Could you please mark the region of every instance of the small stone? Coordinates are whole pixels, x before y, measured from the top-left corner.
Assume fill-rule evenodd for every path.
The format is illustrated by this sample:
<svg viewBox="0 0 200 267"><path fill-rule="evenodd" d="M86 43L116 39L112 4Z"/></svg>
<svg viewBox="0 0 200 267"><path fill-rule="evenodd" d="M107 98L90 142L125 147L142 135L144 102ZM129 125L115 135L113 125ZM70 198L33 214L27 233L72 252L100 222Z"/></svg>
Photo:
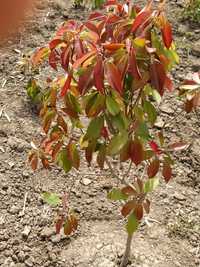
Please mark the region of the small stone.
<svg viewBox="0 0 200 267"><path fill-rule="evenodd" d="M26 260L25 263L26 266L31 267L33 266L33 262L32 262L31 258L30 258Z"/></svg>
<svg viewBox="0 0 200 267"><path fill-rule="evenodd" d="M28 238L29 234L30 234L31 228L30 226L25 226L24 231L23 229L22 235L24 238Z"/></svg>
<svg viewBox="0 0 200 267"><path fill-rule="evenodd" d="M173 114L174 112L174 111L170 106L170 104L163 104L162 106L161 104L160 110L165 113L169 114Z"/></svg>
<svg viewBox="0 0 200 267"><path fill-rule="evenodd" d="M20 251L18 254L18 258L20 262L24 262L25 258L25 254L24 251Z"/></svg>
<svg viewBox="0 0 200 267"><path fill-rule="evenodd" d="M51 242L55 244L59 243L61 240L61 235L53 235L51 238Z"/></svg>
<svg viewBox="0 0 200 267"><path fill-rule="evenodd" d="M156 122L155 125L155 127L159 128L157 129L162 129L162 128L164 125L164 120L163 122L162 118L159 117Z"/></svg>
<svg viewBox="0 0 200 267"><path fill-rule="evenodd" d="M200 57L200 41L197 41L199 42L194 43L191 48L191 54L197 57Z"/></svg>
<svg viewBox="0 0 200 267"><path fill-rule="evenodd" d="M180 193L176 192L173 197L178 200L181 201L187 200L186 199L186 197Z"/></svg>
<svg viewBox="0 0 200 267"><path fill-rule="evenodd" d="M42 238L47 238L55 234L55 229L53 228L45 227L41 232L40 234Z"/></svg>
<svg viewBox="0 0 200 267"><path fill-rule="evenodd" d="M87 186L93 182L91 180L87 178L83 178L82 181L81 181L83 185Z"/></svg>
<svg viewBox="0 0 200 267"><path fill-rule="evenodd" d="M13 214L17 214L19 211L19 207L18 207L14 205L10 208L10 213Z"/></svg>

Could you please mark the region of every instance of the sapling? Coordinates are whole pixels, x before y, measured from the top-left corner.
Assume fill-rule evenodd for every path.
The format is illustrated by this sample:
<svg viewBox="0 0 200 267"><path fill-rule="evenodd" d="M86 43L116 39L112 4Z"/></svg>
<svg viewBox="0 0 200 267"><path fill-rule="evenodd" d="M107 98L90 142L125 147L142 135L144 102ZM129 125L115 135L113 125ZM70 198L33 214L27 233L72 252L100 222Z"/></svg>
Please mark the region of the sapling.
<svg viewBox="0 0 200 267"><path fill-rule="evenodd" d="M172 35L172 29L164 11L164 0L155 7L150 0L142 9L128 1L120 3L116 0L108 0L103 10L91 13L87 21L79 22L72 20L63 23L47 46L38 49L31 58L33 68L37 67L42 62L47 59L49 64L55 71L55 77L47 77L47 89L42 97L43 105L40 112L44 136L39 146L34 146L29 156L29 160L33 170L37 170L40 160L43 167L48 169L55 163L67 173L80 167L80 153L84 156L89 166L93 166L95 159L99 168L103 170L106 164L110 170L111 175L118 181L118 186L114 187L108 194L109 200L121 202L121 215L126 219L127 243L121 266L126 266L130 255L131 243L134 233L138 228L145 214L150 212L149 195L158 185L162 176L167 184L172 178L173 152L188 147L184 142L168 143L165 139L164 130L154 127L160 115L159 107L164 95L174 91L174 86L170 74L173 67L179 61ZM77 218L70 210L69 204L70 188L68 193L64 194L62 200L54 193L44 193L44 200L53 205L63 203L63 210L59 215L56 224L56 230L58 234L63 226L66 235L72 234L77 228ZM112 159L114 159L123 167L120 173L113 168ZM180 90L180 96L188 94L184 91L189 88L184 84ZM188 109L198 106L187 102ZM35 80L28 84L36 86Z"/></svg>

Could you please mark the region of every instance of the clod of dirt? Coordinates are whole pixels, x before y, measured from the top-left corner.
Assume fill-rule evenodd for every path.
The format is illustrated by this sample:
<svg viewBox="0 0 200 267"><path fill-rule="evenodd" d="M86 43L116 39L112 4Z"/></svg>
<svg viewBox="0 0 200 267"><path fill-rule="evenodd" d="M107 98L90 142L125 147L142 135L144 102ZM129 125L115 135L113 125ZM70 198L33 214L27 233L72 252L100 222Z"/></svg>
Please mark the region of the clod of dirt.
<svg viewBox="0 0 200 267"><path fill-rule="evenodd" d="M22 234L23 238L28 238L29 234L30 234L31 228L30 226L25 226L23 231Z"/></svg>

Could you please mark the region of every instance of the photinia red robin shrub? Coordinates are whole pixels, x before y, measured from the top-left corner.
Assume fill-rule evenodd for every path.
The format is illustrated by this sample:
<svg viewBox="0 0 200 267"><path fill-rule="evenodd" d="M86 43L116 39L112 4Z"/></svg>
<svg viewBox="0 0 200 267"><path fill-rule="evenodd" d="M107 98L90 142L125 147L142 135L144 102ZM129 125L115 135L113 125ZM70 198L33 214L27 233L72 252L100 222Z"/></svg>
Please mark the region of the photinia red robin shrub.
<svg viewBox="0 0 200 267"><path fill-rule="evenodd" d="M149 213L150 207L149 195L157 186L161 177L168 183L172 177L173 152L186 148L186 143L169 143L165 140L163 131L156 128L155 124L160 115L158 107L164 95L175 90L170 74L171 69L178 61L173 40L171 26L165 15L163 2L153 7L150 0L144 8L133 5L128 1L122 4L115 0L108 0L103 10L91 13L87 21L79 22L72 20L63 23L47 46L38 49L31 58L33 67L37 67L45 59L55 72L55 78L47 77L48 89L45 93L40 115L45 136L39 147L34 147L30 155L29 160L33 170L37 169L40 161L43 167L48 169L54 164L59 165L67 173L75 168L79 170L81 154L90 166L96 162L101 170L107 164L113 176L121 182L119 187L113 188L108 194L108 198L113 201L118 201L122 202L121 215L127 219L126 227L129 239L137 229L145 213ZM68 212L66 196L62 200L64 207L63 212L59 217L56 223L57 233L63 226L65 234L71 234L77 227L77 220L73 213ZM111 159L115 158L126 167L123 175L118 175L112 167ZM45 193L44 199L51 204L58 204L62 201L55 194ZM186 104L189 110L196 105L196 97L190 99ZM183 95L187 89L187 83L179 90ZM130 178L131 170L135 165L134 176ZM196 84L192 83L192 87L196 88ZM140 169L144 169L143 174Z"/></svg>

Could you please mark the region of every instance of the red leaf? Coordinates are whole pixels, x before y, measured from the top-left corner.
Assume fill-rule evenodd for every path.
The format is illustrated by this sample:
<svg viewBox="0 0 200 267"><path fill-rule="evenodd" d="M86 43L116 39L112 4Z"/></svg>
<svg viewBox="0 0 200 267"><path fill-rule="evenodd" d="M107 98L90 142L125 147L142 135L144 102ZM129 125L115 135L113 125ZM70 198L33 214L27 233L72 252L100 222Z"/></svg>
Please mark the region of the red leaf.
<svg viewBox="0 0 200 267"><path fill-rule="evenodd" d="M142 76L141 75L141 74L137 65L136 57L134 49L131 49L131 51L129 57L129 69L134 79L139 80L140 80Z"/></svg>
<svg viewBox="0 0 200 267"><path fill-rule="evenodd" d="M118 1L114 0L107 0L105 4L103 5L106 6L111 6L119 4L118 3Z"/></svg>
<svg viewBox="0 0 200 267"><path fill-rule="evenodd" d="M151 178L155 177L155 176L158 172L159 171L160 163L159 159L156 159L152 161L148 167L147 170L148 177Z"/></svg>
<svg viewBox="0 0 200 267"><path fill-rule="evenodd" d="M97 25L95 25L89 21L87 21L84 25L91 31L92 31L99 35L99 32L97 27L95 26Z"/></svg>
<svg viewBox="0 0 200 267"><path fill-rule="evenodd" d="M84 55L84 50L82 41L78 38L75 40L74 50L75 48L76 59L82 58Z"/></svg>
<svg viewBox="0 0 200 267"><path fill-rule="evenodd" d="M172 28L169 22L165 20L164 26L163 26L161 30L162 34L163 41L166 47L169 49L171 45L173 40L172 35Z"/></svg>
<svg viewBox="0 0 200 267"><path fill-rule="evenodd" d="M103 93L104 91L104 70L102 57L98 57L97 60L97 62L95 66L94 67L94 82L96 87L99 92Z"/></svg>
<svg viewBox="0 0 200 267"><path fill-rule="evenodd" d="M121 43L109 43L107 44L105 43L101 45L105 48L103 49L106 49L112 51L118 50L118 49L126 47L125 46L125 45Z"/></svg>
<svg viewBox="0 0 200 267"><path fill-rule="evenodd" d="M61 55L61 63L62 67L66 72L68 69L69 64L70 52L70 47L65 47L62 52Z"/></svg>
<svg viewBox="0 0 200 267"><path fill-rule="evenodd" d="M31 161L31 167L34 172L37 168L38 164L38 155L37 154L33 154Z"/></svg>
<svg viewBox="0 0 200 267"><path fill-rule="evenodd" d="M56 225L56 234L59 234L64 222L64 220L63 215L61 218L57 219L56 223L55 227Z"/></svg>
<svg viewBox="0 0 200 267"><path fill-rule="evenodd" d="M158 155L161 154L161 151L159 147L156 142L152 141L150 141L149 144L154 153Z"/></svg>
<svg viewBox="0 0 200 267"><path fill-rule="evenodd" d="M107 127L104 126L101 130L101 136L102 136L106 139L110 138L109 137L109 135Z"/></svg>
<svg viewBox="0 0 200 267"><path fill-rule="evenodd" d="M155 61L151 64L150 69L150 73L151 85L158 91L161 96L163 96L164 92L164 88L166 79L166 75L165 70L162 64L158 61Z"/></svg>
<svg viewBox="0 0 200 267"><path fill-rule="evenodd" d="M75 69L81 66L85 61L91 57L96 54L96 49L93 50L87 53L83 56L74 62L73 67Z"/></svg>
<svg viewBox="0 0 200 267"><path fill-rule="evenodd" d="M63 87L61 91L60 96L63 97L65 96L67 92L70 88L72 77L72 76L73 75L69 74Z"/></svg>
<svg viewBox="0 0 200 267"><path fill-rule="evenodd" d="M52 50L56 48L59 44L63 42L63 40L56 38L58 39L53 39L49 44L49 48Z"/></svg>
<svg viewBox="0 0 200 267"><path fill-rule="evenodd" d="M108 81L111 87L117 91L121 94L123 93L123 86L122 81L121 74L119 70L115 64L110 62L109 61L106 65L106 73Z"/></svg>
<svg viewBox="0 0 200 267"><path fill-rule="evenodd" d="M138 140L134 140L131 144L130 149L130 154L131 160L136 164L134 165L139 165L144 159L144 152L142 143Z"/></svg>
<svg viewBox="0 0 200 267"><path fill-rule="evenodd" d="M98 20L104 20L105 19L105 15L101 14L103 13L98 12L94 12L90 14L89 19L90 20L95 20L93 19Z"/></svg>
<svg viewBox="0 0 200 267"><path fill-rule="evenodd" d="M133 23L131 30L132 33L135 33L138 28L148 19L151 14L151 11L147 10L148 11L141 11L136 17Z"/></svg>
<svg viewBox="0 0 200 267"><path fill-rule="evenodd" d="M135 195L137 195L137 191L131 186L127 186L123 188L122 188L121 192L126 195L130 196Z"/></svg>
<svg viewBox="0 0 200 267"><path fill-rule="evenodd" d="M53 49L49 55L49 64L53 69L57 70L57 64L60 59L56 51L54 50Z"/></svg>
<svg viewBox="0 0 200 267"><path fill-rule="evenodd" d="M92 81L93 68L89 68L87 69L86 69L84 73L79 77L78 86L80 94L84 94L88 88L92 86L93 79Z"/></svg>
<svg viewBox="0 0 200 267"><path fill-rule="evenodd" d="M167 160L164 160L163 165L163 169L162 174L167 184L168 181L169 183L169 181L172 177L172 170L171 166Z"/></svg>

